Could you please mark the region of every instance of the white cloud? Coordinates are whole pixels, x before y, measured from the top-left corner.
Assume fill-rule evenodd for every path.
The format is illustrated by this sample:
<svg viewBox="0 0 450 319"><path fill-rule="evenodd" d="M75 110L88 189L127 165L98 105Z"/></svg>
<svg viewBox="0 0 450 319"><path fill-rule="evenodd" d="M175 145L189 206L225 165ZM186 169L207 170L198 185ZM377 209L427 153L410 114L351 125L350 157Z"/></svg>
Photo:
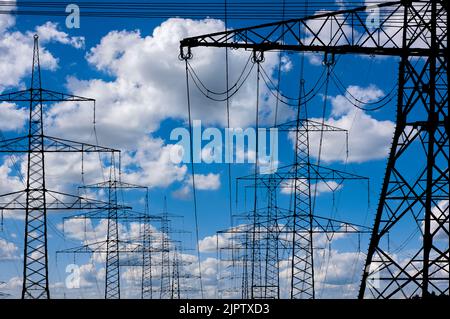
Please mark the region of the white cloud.
<svg viewBox="0 0 450 319"><path fill-rule="evenodd" d="M107 229L107 220L100 220L98 224L95 227L90 219L74 219L66 219L62 224L58 225L58 229L64 232L65 236L70 239L74 239L88 243L101 241L106 239Z"/></svg>
<svg viewBox="0 0 450 319"><path fill-rule="evenodd" d="M199 245L198 245L200 252L209 253L218 251L217 250L217 248L223 248L230 244L230 241L231 233L227 232L228 233L218 233L214 235L210 236L207 236L200 240L199 241Z"/></svg>
<svg viewBox="0 0 450 319"><path fill-rule="evenodd" d="M220 178L220 174L208 173L210 174L195 174L195 184L196 190L204 190L202 191L211 190L217 190L221 187ZM177 190L172 193L176 198L181 199L186 199L190 198L192 190L192 174L187 178L186 178L182 186Z"/></svg>
<svg viewBox="0 0 450 319"><path fill-rule="evenodd" d="M433 207L431 212L432 212L430 227L430 230L432 233L439 229L436 233L433 238L436 240L447 241L448 243L449 221L449 200L440 200L438 205ZM424 226L424 221L422 221L422 231Z"/></svg>
<svg viewBox="0 0 450 319"><path fill-rule="evenodd" d="M14 243L6 241L5 239L0 238L0 261L6 261L17 260L19 259L18 248Z"/></svg>
<svg viewBox="0 0 450 319"><path fill-rule="evenodd" d="M355 236L350 234L340 233L331 234L315 233L313 240L315 249L314 252L315 274L316 291L319 298L355 298L361 272L363 267L364 255L358 251L346 251L335 248L338 242L341 247L346 244L350 244L354 245ZM239 249L234 250L234 257L232 254L232 249L221 251L220 257L220 261L215 261L214 268L208 270L217 274L215 268L219 268L220 278L217 289L240 288L240 281L233 281L230 276L238 274L242 274L242 262L232 263L232 256L238 260L243 257L243 251L239 252ZM242 244L244 239L235 239L240 236L227 232L205 237L199 242L199 246L202 252L215 252L217 245L222 248L227 247L234 247L238 248ZM291 266L290 254L291 250L286 245L282 250L280 245L279 261L280 283L281 298L289 298ZM280 233L279 240L286 243L292 242L292 234ZM235 230L243 229L244 225L234 227ZM223 294L227 297L233 297L233 294ZM281 224L279 228L284 228ZM262 257L264 261L264 251Z"/></svg>
<svg viewBox="0 0 450 319"><path fill-rule="evenodd" d="M84 48L84 37L70 37L67 33L58 30L58 24L49 21L44 24L36 27L36 32L39 36L40 43L51 42L56 42L73 46L75 48L79 49Z"/></svg>
<svg viewBox="0 0 450 319"><path fill-rule="evenodd" d="M103 268L99 269L96 269L96 267L93 263L90 263L79 266L80 283L80 288L93 287L97 285L99 281L102 282L104 281L104 273Z"/></svg>
<svg viewBox="0 0 450 319"><path fill-rule="evenodd" d="M175 146L165 144L163 139L153 138L152 134L159 129L161 122L169 118L186 122L187 116L184 63L178 61L179 39L201 33L217 31L224 29L223 21L209 19L200 21L177 19L169 19L153 30L153 34L144 36L138 31L112 31L102 38L99 44L91 49L86 56L87 61L95 68L110 75L114 80L93 79L83 80L72 77L67 77L67 88L74 94L96 98L97 131L99 144L127 150L123 157L124 180L153 187L166 187L175 182L186 181L187 166L174 164L170 160L170 152ZM47 134L91 143L95 143L92 126L93 110L90 105L63 103L49 108L45 117ZM0 80L0 89L23 84L21 79L29 73L32 48L32 32L22 33L4 31L4 35L0 41L0 53L6 52L6 60L18 62L18 67L0 63L0 72L9 76ZM219 78L216 74L224 74L225 67L222 53L208 48L196 48L195 57L191 62L198 74L210 88L221 90L225 87L225 75ZM255 102L255 82L252 75L231 101L231 127L244 127L254 122ZM222 126L226 123L225 103L210 102L192 85L191 90L193 118L198 118L207 123ZM57 154L51 164L56 188L63 189L68 182L80 180L77 155L60 158ZM83 47L83 39L69 36L58 29L57 24L48 22L36 28L44 44L50 41L71 45L77 48ZM248 60L249 52L230 51L230 82L234 82ZM261 123L272 118L273 96L261 85ZM216 189L221 186L219 176L211 175L203 177L199 175L199 189ZM41 48L41 67L53 70L57 68L58 61L45 48ZM267 54L264 66L269 74L273 73L278 60L277 54ZM11 129L20 125L23 114L15 112L10 105L12 120L7 122ZM293 112L281 105L278 116L285 119ZM99 169L94 160L90 161L85 157L85 168ZM287 72L292 68L292 63L284 56L283 70ZM189 190L185 184L179 196L188 196ZM57 179L56 172L65 171L64 179Z"/></svg>
<svg viewBox="0 0 450 319"><path fill-rule="evenodd" d="M71 37L66 33L58 30L58 24L49 22L37 27L35 31L20 32L9 30L15 25L15 20L12 16L2 14L0 17L0 55L2 58L0 61L0 93L8 88L17 87L23 88L26 84L22 82L23 77L31 73L32 56L33 48L33 34L37 32L42 40L40 47L40 63L42 69L56 70L59 61L47 50L43 44L50 42L55 42L72 46L76 48L82 48L84 41L82 37Z"/></svg>
<svg viewBox="0 0 450 319"><path fill-rule="evenodd" d="M13 290L20 288L22 288L23 282L22 278L20 277L13 277L9 279L6 285L7 288Z"/></svg>
<svg viewBox="0 0 450 319"><path fill-rule="evenodd" d="M142 277L142 268L138 267L126 267L126 269L121 273L121 277L129 283L138 284L140 284Z"/></svg>
<svg viewBox="0 0 450 319"><path fill-rule="evenodd" d="M124 180L141 185L146 185L152 187L166 187L174 182L183 180L187 171L186 165L180 165L172 163L171 156L172 148L179 147L175 145L164 145L163 139L153 139L146 137L141 137L137 145L137 150L134 154L128 153L124 155L123 162L125 170L124 175Z"/></svg>
<svg viewBox="0 0 450 319"><path fill-rule="evenodd" d="M395 125L392 121L386 120L378 120L367 113L353 106L342 94L334 97L329 97L332 107L331 116L324 121L325 124L348 130L348 149L349 147L348 161L357 163L386 158L389 152L390 144L392 140ZM346 158L346 139L344 133L324 133L322 145L321 158L324 162L337 161L345 162ZM351 86L347 89L349 93L358 99L363 101L372 102L380 99L384 94L381 90L372 85L365 88L357 86ZM311 133L310 140L311 155L317 157L319 153L320 137L320 133ZM291 142L295 139L295 134L290 134ZM312 119L321 123L323 119Z"/></svg>
<svg viewBox="0 0 450 319"><path fill-rule="evenodd" d="M309 21L307 23L308 28L314 32L309 31L305 40L308 44L320 46L325 45L335 46L340 45L347 44L347 39L351 38L353 31L353 35L357 38L358 34L356 30L353 30L351 26L342 18L344 17L339 15L334 19L329 19L324 22L324 19L312 19ZM329 11L324 10L320 10L315 12L316 15L328 13Z"/></svg>
<svg viewBox="0 0 450 319"><path fill-rule="evenodd" d="M327 181L320 181L316 183L311 184L310 186L311 192L316 194L318 196L321 194L333 192L339 190L343 187L343 185L331 180ZM282 182L281 185L281 194L290 195L294 189L294 181L292 180L288 182Z"/></svg>
<svg viewBox="0 0 450 319"><path fill-rule="evenodd" d="M0 109L2 116L0 119L0 131L10 131L22 129L24 125L28 115L26 111L22 109L17 108L15 104L4 102L0 103Z"/></svg>
<svg viewBox="0 0 450 319"><path fill-rule="evenodd" d="M200 190L216 190L220 188L220 174L216 174L210 173L205 175L201 174L195 174L195 181L196 187Z"/></svg>
<svg viewBox="0 0 450 319"><path fill-rule="evenodd" d="M10 161L4 162L0 167L0 194L8 193L12 191L17 191L25 188L24 187L24 186L19 178L15 175L13 175L13 163L10 159ZM3 202L3 198L1 201Z"/></svg>
<svg viewBox="0 0 450 319"><path fill-rule="evenodd" d="M311 45L321 46L326 45L330 46L337 45L343 45L353 36L358 39L358 34L357 30L352 30L351 26L343 20L342 16L337 15L336 19L328 19L325 23L323 19L312 19L306 24L312 32L308 30L304 41ZM305 55L311 65L322 65L323 59L323 54L311 52L307 52ZM327 13L329 11L320 10L313 13L316 15Z"/></svg>
<svg viewBox="0 0 450 319"><path fill-rule="evenodd" d="M23 89L30 84L22 82L24 77L28 76L31 72L31 68L33 48L33 36L36 32L40 37L40 59L41 69L53 70L57 69L59 60L52 55L45 47L46 43L54 42L72 46L76 48L82 48L84 41L82 37L71 37L66 33L58 30L58 24L49 22L36 27L35 31L30 31L22 32L11 30L15 23L15 18L9 15L2 14L0 17L0 57L0 93L7 89L11 90L15 88L19 89ZM0 130L11 131L23 129L28 116L28 112L26 108L20 108L16 105L11 103L0 103L0 107L2 114L0 121ZM17 176L12 174L12 161L4 157L4 161L0 168L0 193L6 193L12 191L16 191L24 188ZM49 179L48 185L52 184L52 172L58 171L58 168L64 169L63 172L68 174L67 167L67 161L74 156L59 157L67 160L61 165L53 165L51 170L47 170ZM26 167L21 156L15 156L14 160L18 162L18 166L24 176L26 172ZM23 218L23 214L16 212L9 212L5 212L5 217L18 218ZM48 156L47 167L51 164L51 160L52 156ZM61 179L59 181L58 186L61 186ZM63 174L60 176L69 176Z"/></svg>
<svg viewBox="0 0 450 319"><path fill-rule="evenodd" d="M7 29L15 24L15 17L11 15L7 14L4 14L0 15L0 33ZM17 2L14 0L11 1L7 0L0 0L0 8L1 6L3 11L8 11L8 12L13 10L17 8L11 4ZM3 2L8 2L12 5L6 7L1 4Z"/></svg>
<svg viewBox="0 0 450 319"><path fill-rule="evenodd" d="M171 193L174 198L185 200L190 198L191 196L191 186L187 184L184 184L183 186Z"/></svg>
<svg viewBox="0 0 450 319"><path fill-rule="evenodd" d="M167 118L187 120L185 69L184 63L178 60L179 42L182 38L202 33L224 30L223 21L209 19L198 21L186 19L169 19L156 28L151 35L144 36L138 31L112 31L102 38L99 44L89 51L86 58L93 67L110 75L115 79L110 81L98 79L82 80L74 78L68 78L68 87L78 95L93 97L97 99L98 116L97 121L100 140L107 143L112 140L117 145L132 148L143 134L152 133L159 129L160 123ZM202 81L210 88L221 91L225 86L225 69L223 52L206 48L195 48L194 59L190 61ZM92 120L92 113L90 109L79 109L74 105L62 108L55 108L52 112L56 117L53 124L55 130L78 136L89 133ZM254 122L255 102L255 82L251 76L238 93L232 98L230 111L232 127L245 127ZM191 82L191 95L193 119L201 119L204 123L224 126L226 122L225 103L212 102L204 97ZM230 82L235 81L249 58L249 53L236 50L230 52ZM262 86L264 101L261 106L261 121L273 116L268 91ZM271 75L278 60L277 54L267 54L264 66ZM281 106L279 117L285 117L292 112L285 107ZM73 121L74 112L77 113L78 121ZM286 70L290 69L289 62L285 60Z"/></svg>

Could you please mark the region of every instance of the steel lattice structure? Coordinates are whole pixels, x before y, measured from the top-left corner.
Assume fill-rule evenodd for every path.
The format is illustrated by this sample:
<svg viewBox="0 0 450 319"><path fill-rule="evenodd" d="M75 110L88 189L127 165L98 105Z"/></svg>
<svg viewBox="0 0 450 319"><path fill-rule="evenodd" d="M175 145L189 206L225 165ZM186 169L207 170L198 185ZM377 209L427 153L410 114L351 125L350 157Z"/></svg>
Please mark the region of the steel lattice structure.
<svg viewBox="0 0 450 319"><path fill-rule="evenodd" d="M0 196L1 200L7 200L0 204L0 208L4 210L18 210L25 211L24 273L23 278L22 298L49 298L47 242L47 211L52 210L81 209L100 209L109 207L108 203L54 191L47 190L45 180L45 152L96 152L119 153L117 150L44 135L43 108L43 103L70 102L94 102L93 99L47 90L42 88L39 52L38 36L34 35L34 41L31 85L30 89L0 95L0 102L20 103L25 102L29 103L28 135L0 141L0 153L27 153L27 181L25 190L14 192Z"/></svg>
<svg viewBox="0 0 450 319"><path fill-rule="evenodd" d="M171 282L172 280L171 287L171 299L180 299L181 294L180 291L180 263L177 246L176 248L175 246L173 254L172 267L172 271Z"/></svg>
<svg viewBox="0 0 450 319"><path fill-rule="evenodd" d="M279 255L289 249L291 269L290 295L291 299L306 298L315 298L314 277L314 252L313 235L317 232L316 228L328 236L338 232L342 232L343 225L349 225L344 221L340 221L318 216L313 210L311 200L314 196L314 185L321 183L329 184L335 182L340 185L347 180L369 180L364 177L316 165L311 163L309 141L311 132L332 133L343 133L348 134L346 130L307 119L306 104L298 108L297 120L278 125L281 131L291 132L295 134L295 157L294 164L280 168L271 174L253 175L237 178L237 184L241 181L250 181L255 183L249 187L267 189L268 204L266 208L259 209L253 213L253 227L246 230L251 234L252 240L245 236L245 251L250 252L243 255L244 266L242 280L243 298L279 298L280 294L279 279ZM283 211L276 202L277 189L288 188L292 190L294 195L293 210ZM280 246L280 235L290 235L290 243L285 243ZM363 226L359 232L356 227L343 232L348 233L357 233L368 232ZM261 251L261 247L265 249L265 254ZM248 282L250 277L250 290ZM230 233L236 233L235 229ZM281 222L284 226L280 227Z"/></svg>
<svg viewBox="0 0 450 319"><path fill-rule="evenodd" d="M114 164L111 168L110 178L108 181L82 186L78 188L81 190L107 190L109 202L109 207L105 210L100 210L85 214L72 216L65 219L75 219L108 220L106 241L94 243L95 245L89 244L74 248L59 251L59 253L106 253L106 266L105 291L104 295L105 299L120 299L120 253L126 252L133 253L141 253L142 261L142 269L141 298L151 298L152 291L151 236L150 220L159 219L154 216L150 216L148 209L148 187L124 182L116 177ZM138 190L145 191L145 211L142 213L132 211L125 203L118 204L118 192L124 190ZM130 240L128 241L119 239L119 232L118 228L120 220L131 221L137 221L141 223L143 228L142 239ZM116 162L112 159L112 163Z"/></svg>
<svg viewBox="0 0 450 319"><path fill-rule="evenodd" d="M170 217L182 217L177 215L169 214L165 203L163 213L154 215L149 214L148 201L148 188L120 181L106 182L83 186L79 189L105 189L116 188L115 193L119 190L146 190L145 212L141 213L129 209L122 202L116 213L110 214L111 209L99 210L75 215L64 218L64 221L75 220L108 220L108 236L106 240L94 242L77 247L61 250L56 253L73 254L100 254L109 255L114 258L106 258L106 267L111 270L111 280L105 281L105 299L120 299L120 267L137 267L142 269L141 280L141 299L152 299L156 295L162 299L180 299L183 293L197 291L186 282L196 277L186 273L185 268L190 262L182 259L182 243L171 238L174 233L186 233L182 230L174 230L170 225ZM121 238L113 239L119 222L137 222L141 224L141 236L130 238ZM160 224L160 232L156 232L151 225L155 222ZM117 221L112 228L115 233L111 234L110 219ZM153 284L155 272L157 273L158 285ZM110 292L118 292L114 296Z"/></svg>
<svg viewBox="0 0 450 319"><path fill-rule="evenodd" d="M154 263L152 261L152 254L160 253L160 250L153 247L154 241L152 237L154 236L151 226L151 222L160 222L161 218L158 216L150 215L148 209L148 200L146 200L145 212L138 212L133 210L121 208L117 212L117 221L132 222L137 222L141 224L141 234L140 238L133 238L129 241L122 240L118 240L119 246L124 245L135 244L129 250L119 247L119 253L140 254L140 261L137 265L142 268L141 289L141 299L152 299L152 276ZM98 210L83 214L78 214L64 218L63 229L66 221L71 220L109 220L109 209L104 210ZM80 247L71 248L66 250L59 251L56 253L102 253L107 254L108 250L103 248L102 243L106 245L106 241L94 243L92 247L89 245L84 245ZM119 267L124 266L133 266L129 262L121 263L122 259L119 257Z"/></svg>
<svg viewBox="0 0 450 319"><path fill-rule="evenodd" d="M196 278L196 276L186 273L184 267L191 263L182 259L182 254L184 250L182 246L182 241L173 239L174 234L179 233L177 234L189 233L182 229L172 229L172 220L175 218L180 218L181 216L169 213L167 205L166 197L164 197L164 205L162 213L159 215L161 219L161 247L160 280L160 284L159 299L179 299L185 297L183 294L196 292L195 287L190 286L189 280Z"/></svg>
<svg viewBox="0 0 450 319"><path fill-rule="evenodd" d="M448 2L443 0L405 0L388 2L373 6L367 6L354 9L323 13L313 16L187 38L181 41L181 57L188 58L192 57L191 48L200 46L240 48L260 52L278 50L321 52L328 54L349 54L378 55L399 57L399 80L396 116L396 127L387 166L360 288L359 297L392 298L418 296L424 298L434 295L449 295L449 232L448 227L449 173L448 66L448 17ZM389 246L386 242L387 234L397 231L402 237L401 224L405 224L418 234L422 242L419 248L415 247L411 256L401 256L389 252ZM368 21L368 10L379 10L378 24ZM374 276L380 285L369 285Z"/></svg>
<svg viewBox="0 0 450 319"><path fill-rule="evenodd" d="M165 197L164 200L164 206L162 214L161 231L162 235L161 244L161 250L162 254L161 257L161 266L160 289L160 299L170 299L172 295L171 279L170 268L170 260L169 251L171 244L169 236L169 232L170 228L169 223L170 222L167 207L167 202Z"/></svg>

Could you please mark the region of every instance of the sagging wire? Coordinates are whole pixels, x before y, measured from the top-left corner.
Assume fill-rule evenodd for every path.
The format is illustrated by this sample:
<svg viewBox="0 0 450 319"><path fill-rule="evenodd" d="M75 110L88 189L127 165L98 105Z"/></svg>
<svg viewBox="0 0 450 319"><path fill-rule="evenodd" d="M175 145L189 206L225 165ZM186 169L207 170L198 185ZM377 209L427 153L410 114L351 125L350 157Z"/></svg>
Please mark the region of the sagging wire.
<svg viewBox="0 0 450 319"><path fill-rule="evenodd" d="M260 65L264 60L264 55L262 52L258 55L259 54L254 50L252 59L253 63L257 65L256 80L256 108L255 123L256 135L255 158L255 166L254 181L255 185L254 190L253 226L255 227L257 223L257 193L258 189L257 184L258 177L259 147L259 110L260 96L259 98L260 90L260 77L261 69ZM254 298L253 292L255 271L255 255L256 251L255 247L256 241L256 232L253 228L252 244L252 248L251 281L251 298Z"/></svg>
<svg viewBox="0 0 450 319"><path fill-rule="evenodd" d="M334 72L331 72L331 78L337 88L345 99L355 107L363 111L371 112L376 111L381 109L390 103L396 96L396 89L398 86L398 82L393 86L389 92L380 99L376 101L363 101L354 96L345 86L342 82L337 76ZM374 107L364 107L360 105L364 105L368 106L372 105ZM381 105L377 105L381 103ZM353 99L354 101L350 100Z"/></svg>
<svg viewBox="0 0 450 319"><path fill-rule="evenodd" d="M278 121L279 100L281 91L281 75L282 67L283 51L280 50L278 54L277 84L277 92L275 109L274 122L274 127L277 127ZM275 233L275 245L277 264L277 275L278 287L280 282L279 268L278 264L280 259L279 252L279 231L278 210L278 206L277 201L275 198L274 216L271 218L275 218L275 229L270 230ZM286 1L282 0L282 20L286 19L285 18L285 13ZM265 268L266 283L267 285L267 264L269 256L268 257L269 252L266 249L266 270ZM274 169L275 164L274 163L275 159L271 158L270 168L272 174ZM283 38L280 40L284 42L285 26L283 24L282 29ZM277 189L269 189L269 192L274 192L275 194L271 196L276 196ZM280 293L280 287L277 292L279 299ZM271 146L271 151L275 146L273 143ZM267 197L269 197L269 193L267 193ZM267 245L267 249L270 247Z"/></svg>
<svg viewBox="0 0 450 319"><path fill-rule="evenodd" d="M270 94L276 98L279 102L289 106L297 108L299 105L303 106L315 98L319 91L321 91L325 84L326 80L324 77L325 72L322 73L317 81L311 90L307 92L304 92L304 96L301 100L301 102L299 98L294 98L283 95L278 96L274 91L278 90L273 88L273 81L272 84L270 78L266 72L262 72L262 78L266 85L269 90ZM280 96L283 97L288 98L294 102L284 101Z"/></svg>
<svg viewBox="0 0 450 319"><path fill-rule="evenodd" d="M192 178L193 198L194 212L195 226L197 254L199 275L199 281L202 300L204 298L204 294L202 278L202 274L200 254L199 239L199 229L198 218L197 201L195 179L195 170L193 158L193 130L191 108L190 94L189 75L189 64L188 62L189 56L183 57L185 62L186 82L187 101L188 115L190 138L190 154L191 170Z"/></svg>
<svg viewBox="0 0 450 319"><path fill-rule="evenodd" d="M230 90L229 85L229 56L228 47L225 47L225 58L226 80L226 102L227 124L227 139L230 144L229 132L230 134L230 99L229 94ZM229 209L230 227L233 227L233 219L232 198L232 181L231 162L232 158L229 157L232 156L232 152L228 152L228 163L227 167L228 175L228 185ZM224 0L225 30L228 30L228 4L227 0ZM236 82L237 84L243 74L243 71ZM246 67L249 62L250 56L244 69L244 71ZM230 145L226 145L228 151ZM228 40L226 38L226 43ZM234 257L233 262L234 264Z"/></svg>
<svg viewBox="0 0 450 319"><path fill-rule="evenodd" d="M326 54L325 58L323 63L326 70L326 77L324 95L322 113L322 118L321 123L322 129L325 124L325 120L327 105L328 97L329 83L330 75L332 68L335 64L335 59L333 54L330 62L328 59ZM317 161L317 166L320 167L322 151L323 145L324 131L323 128L320 132L319 147ZM318 188L318 182L316 182L314 186L314 194L312 200L313 200L312 205L312 211L315 211L316 200Z"/></svg>
<svg viewBox="0 0 450 319"><path fill-rule="evenodd" d="M93 104L92 133L93 133L96 145L99 145L99 141L96 124L97 124L97 113L96 102L94 99ZM84 146L83 144L81 155L82 156L81 161L81 174L82 186L86 186L85 169L84 160L85 162L84 151ZM103 163L100 152L97 152L99 161L100 169L102 176L103 182L106 182L106 180ZM88 236L87 238L88 228L88 224L87 222L88 218L84 215L84 238L85 242L88 242ZM90 225L95 242L98 242L97 234L95 230L95 226L91 223ZM95 276L95 283L98 295L101 295L101 292L97 276ZM94 256L90 256L90 263L96 273L97 271L94 260ZM87 188L82 187L83 193L86 198L88 194ZM75 262L75 252L74 254L74 264ZM64 220L63 222L63 228L64 226ZM63 231L64 235L66 233ZM92 253L95 254L95 252Z"/></svg>
<svg viewBox="0 0 450 319"><path fill-rule="evenodd" d="M226 90L221 92L218 92L208 88L200 78L195 70L190 63L188 63L190 71L203 89L208 94L221 96L225 95L229 95L232 90L240 86L240 83L246 73L246 71L249 66L252 59L252 55L250 54L243 69L234 84L230 86L228 81L227 83L226 81ZM225 55L226 61L225 60L227 66L228 54L228 49L226 46L226 57Z"/></svg>
<svg viewBox="0 0 450 319"><path fill-rule="evenodd" d="M274 91L276 91L277 96L281 97L287 100L291 100L292 101L297 102L301 99L295 97L291 97L286 95L282 93L279 87L279 83L275 84L270 77L267 72L263 67L261 67L262 74L263 74L265 79L265 83L269 90ZM316 95L317 93L323 85L324 84L320 85L319 89L316 88L318 87L320 82L324 79L325 71L326 70L323 70L312 89L304 94L304 97L309 97L309 95ZM281 70L281 66L280 64L279 67L280 72ZM282 102L282 100L279 101ZM280 53L281 55L281 50ZM280 63L281 64L281 60Z"/></svg>
<svg viewBox="0 0 450 319"><path fill-rule="evenodd" d="M239 91L245 83L251 74L253 69L254 64L249 70L248 70L243 79L242 82L237 85L232 87L229 92L225 92L226 96L226 97L222 98L218 98L210 96L209 92L204 92L203 84L200 79L195 76L188 62L188 73L191 77L195 85L202 94L203 95L207 98L213 101L218 102L225 102L239 92Z"/></svg>

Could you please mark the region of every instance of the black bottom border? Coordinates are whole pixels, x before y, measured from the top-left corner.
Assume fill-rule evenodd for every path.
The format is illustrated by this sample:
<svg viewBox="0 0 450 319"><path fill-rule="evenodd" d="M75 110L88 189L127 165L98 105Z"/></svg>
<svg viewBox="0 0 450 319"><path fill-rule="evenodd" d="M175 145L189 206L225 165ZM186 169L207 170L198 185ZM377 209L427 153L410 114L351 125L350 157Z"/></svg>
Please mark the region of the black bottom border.
<svg viewBox="0 0 450 319"><path fill-rule="evenodd" d="M73 318L92 318L93 314L103 317L107 316L119 316L125 319L140 318L162 318L166 319L179 318L193 319L212 318L227 318L231 319L252 318L309 318L329 316L347 318L381 318L398 316L402 319L406 316L416 316L423 313L430 317L440 310L446 312L450 305L450 298L414 300L219 300L215 299L191 300L90 300L86 299L68 300L0 300L0 308L3 314L13 313L15 317L23 314L32 315L43 314L47 317L55 316L59 318L69 315Z"/></svg>

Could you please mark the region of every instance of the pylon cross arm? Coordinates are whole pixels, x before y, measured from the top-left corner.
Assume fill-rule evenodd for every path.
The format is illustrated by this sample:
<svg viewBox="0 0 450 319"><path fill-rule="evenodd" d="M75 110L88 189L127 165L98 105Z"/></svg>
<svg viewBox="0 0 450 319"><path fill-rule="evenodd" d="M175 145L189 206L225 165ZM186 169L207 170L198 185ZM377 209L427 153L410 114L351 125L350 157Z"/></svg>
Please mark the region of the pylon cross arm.
<svg viewBox="0 0 450 319"><path fill-rule="evenodd" d="M259 52L279 50L294 51L323 52L327 54L354 54L400 56L407 54L411 56L432 56L436 55L445 56L449 52L442 46L436 50L431 48L430 40L419 36L411 37L406 47L402 47L402 34L405 27L413 33L420 31L421 22L426 19L428 2L416 0L411 1L395 1L331 12L324 12L311 16L271 23L202 35L183 39L180 43L181 56L188 58L192 57L191 47L224 47L251 50ZM380 12L376 24L368 18L368 14L375 11ZM404 27L403 16L405 10L411 10L408 20ZM446 1L438 1L441 11L447 11ZM440 20L438 27L443 30L445 22Z"/></svg>
<svg viewBox="0 0 450 319"><path fill-rule="evenodd" d="M120 150L114 149L107 147L74 141L66 139L48 136L31 135L33 136L24 136L8 139L0 140L0 153L6 153L10 154L15 153L27 153L30 151L29 146L29 139L35 138L40 140L42 137L43 145L43 151L51 153L57 152L72 153L77 153L81 152L88 153L120 153ZM39 148L37 152L42 152Z"/></svg>
<svg viewBox="0 0 450 319"><path fill-rule="evenodd" d="M74 95L68 93L58 92L50 90L44 89L28 89L0 95L0 102L12 102L12 103L36 101L45 102L95 102L95 99Z"/></svg>

